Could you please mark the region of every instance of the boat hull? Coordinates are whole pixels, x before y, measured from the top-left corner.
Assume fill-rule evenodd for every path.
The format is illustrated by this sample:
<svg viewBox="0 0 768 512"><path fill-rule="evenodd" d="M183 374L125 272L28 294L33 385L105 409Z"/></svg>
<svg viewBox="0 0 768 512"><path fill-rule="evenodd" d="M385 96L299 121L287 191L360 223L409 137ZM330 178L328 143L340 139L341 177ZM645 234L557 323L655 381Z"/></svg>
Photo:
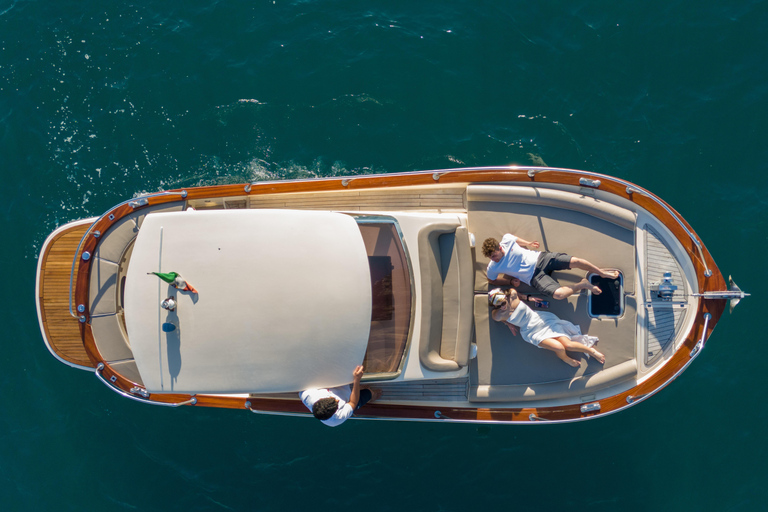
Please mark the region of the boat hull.
<svg viewBox="0 0 768 512"><path fill-rule="evenodd" d="M297 396L147 393L133 372L124 371L101 352L95 338L91 308L94 290L92 274L98 270L95 255L106 235L132 217L138 230L142 214L180 204L219 208L241 207L241 202L252 208L292 208L378 211L383 210L453 212L459 214L467 210L466 187L471 185L524 186L552 187L585 195L601 194L623 204L631 204L659 221L688 258L693 286L698 294L727 291L727 284L707 249L688 223L670 206L653 194L633 184L604 175L566 169L495 167L380 175L203 187L176 190L126 201L97 218L68 225L52 234L41 253L38 272L38 309L42 332L50 350L61 361L72 366L93 371L107 385L131 399L162 405L188 405L242 409L265 414L308 415ZM356 414L358 418L392 420L504 423L568 422L594 418L621 411L650 397L678 377L697 356L725 309L725 300L701 298L691 303L691 326L653 371L609 396L566 403L562 401L521 403L457 402L434 400L422 402L411 399L370 403ZM72 287L61 285L71 280Z"/></svg>

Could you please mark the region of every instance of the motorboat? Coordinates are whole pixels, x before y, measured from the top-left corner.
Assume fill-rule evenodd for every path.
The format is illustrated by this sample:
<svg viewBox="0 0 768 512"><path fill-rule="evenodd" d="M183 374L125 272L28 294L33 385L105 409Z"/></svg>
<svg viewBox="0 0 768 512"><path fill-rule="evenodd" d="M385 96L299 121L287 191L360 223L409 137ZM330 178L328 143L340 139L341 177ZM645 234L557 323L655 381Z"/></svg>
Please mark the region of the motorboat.
<svg viewBox="0 0 768 512"><path fill-rule="evenodd" d="M724 311L747 295L722 275L699 236L671 206L640 186L603 174L560 168L507 166L207 186L165 191L131 198L97 217L74 221L58 228L47 238L39 257L36 286L38 319L47 349L64 364L91 372L108 387L126 398L154 405L232 408L267 414L311 416L297 396L303 389L332 387L350 383L355 365L364 365L363 386L380 391L380 398L357 411L355 419L490 423L553 423L591 419L621 411L649 398L681 374L701 352ZM605 364L583 354L570 354L580 362L576 368L524 341L491 318L483 240L508 233L540 242L541 250L567 253L620 272L613 280L574 269L553 274L564 286L587 278L603 292L580 291L563 300L549 300L549 311L598 339ZM522 284L523 293L538 293Z"/></svg>

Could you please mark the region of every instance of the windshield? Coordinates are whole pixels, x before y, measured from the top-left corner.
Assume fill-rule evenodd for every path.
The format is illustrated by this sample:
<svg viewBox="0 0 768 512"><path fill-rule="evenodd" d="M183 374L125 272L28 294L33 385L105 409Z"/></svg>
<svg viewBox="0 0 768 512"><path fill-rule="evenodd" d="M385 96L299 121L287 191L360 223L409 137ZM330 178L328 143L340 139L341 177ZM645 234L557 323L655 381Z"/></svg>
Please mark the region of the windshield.
<svg viewBox="0 0 768 512"><path fill-rule="evenodd" d="M355 216L362 235L368 256L371 273L372 299L372 314L370 334L365 358L363 363L366 374L398 372L407 343L411 319L412 296L410 272L407 258L395 220L387 217L373 216Z"/></svg>

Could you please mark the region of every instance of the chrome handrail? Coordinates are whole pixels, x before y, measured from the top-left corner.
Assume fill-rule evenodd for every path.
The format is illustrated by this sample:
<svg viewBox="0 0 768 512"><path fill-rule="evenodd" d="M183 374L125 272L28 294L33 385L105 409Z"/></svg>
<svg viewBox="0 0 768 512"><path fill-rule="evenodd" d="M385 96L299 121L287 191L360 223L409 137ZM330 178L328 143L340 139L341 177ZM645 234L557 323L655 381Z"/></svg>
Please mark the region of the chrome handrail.
<svg viewBox="0 0 768 512"><path fill-rule="evenodd" d="M293 412L277 411L263 410L252 408L252 404L249 399L244 405L246 409L253 413L258 414L262 414L282 416L301 417L311 416L311 411L303 412Z"/></svg>
<svg viewBox="0 0 768 512"><path fill-rule="evenodd" d="M126 398L139 402L144 403L161 406L172 407L178 407L184 405L193 405L197 403L197 398L193 396L191 399L182 402L174 403L158 402L147 399L151 394L142 388L133 388L142 394L141 398L118 388L104 378L102 372L105 367L104 363L99 362L94 372L98 379L102 382L109 388Z"/></svg>
<svg viewBox="0 0 768 512"><path fill-rule="evenodd" d="M712 316L710 313L704 313L704 323L703 330L701 338L690 352L690 356L691 360L696 357L699 353L704 347L706 343L707 337L707 332L708 324Z"/></svg>
<svg viewBox="0 0 768 512"><path fill-rule="evenodd" d="M126 200L111 208L92 223L81 239L73 256L73 260L70 273L69 296L69 310L71 317L78 318L81 322L85 322L85 315L78 316L72 309L73 287L74 270L77 262L79 252L87 236L90 234L93 227L112 211L126 204L130 204L134 209L148 204L148 198L166 195L179 195L186 199L187 193L186 189L179 192L175 191L165 191L141 196ZM85 305L78 305L78 313L84 313L85 309ZM83 256L85 260L89 259L91 255L85 252ZM96 232L93 236L99 237L102 233Z"/></svg>

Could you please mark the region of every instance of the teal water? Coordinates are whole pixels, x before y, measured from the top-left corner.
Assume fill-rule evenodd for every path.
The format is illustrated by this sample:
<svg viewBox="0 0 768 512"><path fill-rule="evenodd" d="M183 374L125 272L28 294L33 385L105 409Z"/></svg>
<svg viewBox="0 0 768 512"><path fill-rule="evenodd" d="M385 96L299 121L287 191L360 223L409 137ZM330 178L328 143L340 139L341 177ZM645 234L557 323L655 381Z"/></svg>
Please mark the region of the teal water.
<svg viewBox="0 0 768 512"><path fill-rule="evenodd" d="M764 395L766 346L756 315L767 307L755 270L765 264L767 221L768 1L525 2L194 1L123 2L0 0L0 195L3 345L0 373L0 503L3 510L372 510L592 510L763 511L768 503ZM308 419L268 417L230 410L149 407L120 398L87 373L65 367L48 354L40 334L34 306L34 275L38 251L50 230L70 220L100 214L119 201L139 193L197 185L299 177L396 172L447 167L538 163L607 173L651 189L681 212L708 246L723 272L755 295L724 316L701 357L679 379L651 399L618 415L573 425L490 426L353 421L333 430Z"/></svg>

